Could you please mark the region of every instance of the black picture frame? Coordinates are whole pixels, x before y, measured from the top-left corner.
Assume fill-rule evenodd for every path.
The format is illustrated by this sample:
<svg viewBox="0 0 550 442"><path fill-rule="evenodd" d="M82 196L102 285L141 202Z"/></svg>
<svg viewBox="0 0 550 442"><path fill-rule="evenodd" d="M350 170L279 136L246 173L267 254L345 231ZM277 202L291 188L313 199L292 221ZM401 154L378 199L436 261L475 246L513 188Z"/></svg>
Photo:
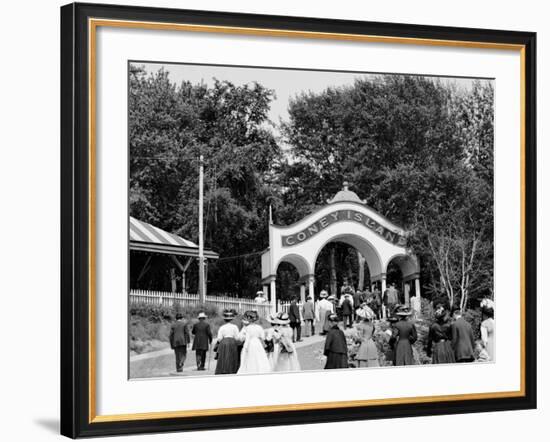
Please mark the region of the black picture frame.
<svg viewBox="0 0 550 442"><path fill-rule="evenodd" d="M536 408L536 104L536 33L525 32L337 20L157 8L72 3L61 8L61 388L61 434L72 438L136 433L215 429L433 415ZM524 224L523 289L525 294L524 307L524 396L477 399L318 409L313 413L307 410L263 412L212 416L155 418L134 420L95 421L91 418L90 377L90 253L89 228L91 223L89 205L91 195L88 176L90 161L88 149L89 134L89 85L88 80L89 44L88 18L96 18L167 23L177 23L344 34L518 45L523 46L524 56Z"/></svg>

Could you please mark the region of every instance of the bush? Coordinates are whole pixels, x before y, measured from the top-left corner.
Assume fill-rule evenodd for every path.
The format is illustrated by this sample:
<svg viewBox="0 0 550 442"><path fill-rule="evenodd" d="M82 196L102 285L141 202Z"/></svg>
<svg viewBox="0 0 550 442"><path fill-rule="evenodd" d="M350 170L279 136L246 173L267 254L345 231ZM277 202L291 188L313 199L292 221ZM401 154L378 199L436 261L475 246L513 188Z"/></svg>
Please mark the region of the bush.
<svg viewBox="0 0 550 442"><path fill-rule="evenodd" d="M139 354L168 347L169 341L169 336L172 323L175 321L176 313L181 313L186 321L190 332L194 324L198 321L197 317L200 312L204 312L208 317L206 321L210 324L212 333L214 338L216 337L218 330L225 322L220 315L219 308L215 305L211 304L197 305L193 306L176 303L172 306L160 306L143 303L137 303L130 306L130 325L129 329L130 341L130 350L132 354ZM271 326L266 319L260 318L257 323L265 329ZM240 329L242 326L242 315L237 315L233 321Z"/></svg>
<svg viewBox="0 0 550 442"><path fill-rule="evenodd" d="M182 313L185 319L195 319L200 312L204 312L209 317L214 317L219 316L219 310L217 306L212 304L184 305L177 303L171 306L165 306L153 305L145 303L135 303L130 306L130 315L146 318L151 322L161 322L164 320L171 320L175 319L177 313Z"/></svg>

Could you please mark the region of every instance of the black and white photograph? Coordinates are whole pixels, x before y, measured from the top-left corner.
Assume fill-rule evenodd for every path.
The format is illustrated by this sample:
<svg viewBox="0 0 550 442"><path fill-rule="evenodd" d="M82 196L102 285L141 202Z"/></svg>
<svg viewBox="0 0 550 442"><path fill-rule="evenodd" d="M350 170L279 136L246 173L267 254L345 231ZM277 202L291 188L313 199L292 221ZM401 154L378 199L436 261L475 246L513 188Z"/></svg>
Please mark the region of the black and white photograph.
<svg viewBox="0 0 550 442"><path fill-rule="evenodd" d="M495 362L496 298L493 281L494 195L494 79L382 73L172 63L137 60L128 62L129 215L128 226L129 279L128 310L129 379L256 374L335 369L364 370L438 364Z"/></svg>

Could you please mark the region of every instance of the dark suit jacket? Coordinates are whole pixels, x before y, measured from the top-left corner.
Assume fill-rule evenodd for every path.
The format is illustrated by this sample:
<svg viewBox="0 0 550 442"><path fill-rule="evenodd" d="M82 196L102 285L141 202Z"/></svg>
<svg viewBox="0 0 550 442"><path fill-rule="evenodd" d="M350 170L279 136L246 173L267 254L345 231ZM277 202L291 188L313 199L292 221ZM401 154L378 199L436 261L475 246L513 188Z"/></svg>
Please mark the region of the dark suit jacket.
<svg viewBox="0 0 550 442"><path fill-rule="evenodd" d="M351 301L348 299L344 299L341 308L342 315L351 315L353 311L353 307Z"/></svg>
<svg viewBox="0 0 550 442"><path fill-rule="evenodd" d="M170 335L170 345L173 350L176 347L186 346L190 341L190 337L187 325L183 320L178 320L171 326Z"/></svg>
<svg viewBox="0 0 550 442"><path fill-rule="evenodd" d="M454 350L456 360L467 359L473 359L474 355L475 341L471 325L461 317L456 320L451 326L452 342L452 346Z"/></svg>
<svg viewBox="0 0 550 442"><path fill-rule="evenodd" d="M295 303L291 303L289 307L289 313L288 311L289 318L291 323L299 323L300 321L300 314L298 305Z"/></svg>
<svg viewBox="0 0 550 442"><path fill-rule="evenodd" d="M212 335L210 325L205 321L198 320L200 322L195 323L192 329L192 334L194 335L194 339L193 343L192 350L208 350L209 345L212 341Z"/></svg>

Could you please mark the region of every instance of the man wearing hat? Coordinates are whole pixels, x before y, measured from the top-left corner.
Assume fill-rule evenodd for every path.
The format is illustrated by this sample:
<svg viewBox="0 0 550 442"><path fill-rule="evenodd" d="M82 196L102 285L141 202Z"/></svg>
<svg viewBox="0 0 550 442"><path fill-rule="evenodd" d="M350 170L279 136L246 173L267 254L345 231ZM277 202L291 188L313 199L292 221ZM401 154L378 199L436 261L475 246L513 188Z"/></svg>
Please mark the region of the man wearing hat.
<svg viewBox="0 0 550 442"><path fill-rule="evenodd" d="M325 289L320 292L320 301L317 303L316 318L319 324L320 332L321 335L325 335L330 328L328 324L327 315L334 312L334 308L332 302L328 301L328 293Z"/></svg>
<svg viewBox="0 0 550 442"><path fill-rule="evenodd" d="M342 296L339 303L339 307L341 308L341 313L343 318L344 326L347 327L352 327L352 320L354 309L353 298L350 292L345 292Z"/></svg>
<svg viewBox="0 0 550 442"><path fill-rule="evenodd" d="M205 371L206 354L212 341L212 334L210 326L206 321L206 315L204 312L200 312L198 316L198 322L193 325L192 332L194 336L192 350L196 351L196 356L197 370L201 371Z"/></svg>
<svg viewBox="0 0 550 442"><path fill-rule="evenodd" d="M183 367L186 357L188 343L189 345L190 339L189 332L182 313L178 312L176 315L176 322L172 324L170 331L169 339L171 348L175 351L176 367L176 372L180 373L183 371Z"/></svg>
<svg viewBox="0 0 550 442"><path fill-rule="evenodd" d="M348 368L348 358L346 338L343 332L338 325L338 316L335 314L329 314L327 318L330 324L330 329L327 334L324 349L324 354L327 358L326 362L325 369L329 369Z"/></svg>
<svg viewBox="0 0 550 442"><path fill-rule="evenodd" d="M396 288L395 287L395 283L391 283L389 288L385 291L384 296L384 303L386 307L388 314L391 315L394 309L399 302L399 294Z"/></svg>
<svg viewBox="0 0 550 442"><path fill-rule="evenodd" d="M297 298L294 296L291 301L288 313L290 321L290 326L293 331L293 342L302 342L301 335L301 320L299 307L297 304Z"/></svg>
<svg viewBox="0 0 550 442"><path fill-rule="evenodd" d="M315 309L312 296L308 296L307 299L302 308L302 314L305 324L305 331L307 334L307 336L311 336L315 334L314 320L315 316Z"/></svg>

